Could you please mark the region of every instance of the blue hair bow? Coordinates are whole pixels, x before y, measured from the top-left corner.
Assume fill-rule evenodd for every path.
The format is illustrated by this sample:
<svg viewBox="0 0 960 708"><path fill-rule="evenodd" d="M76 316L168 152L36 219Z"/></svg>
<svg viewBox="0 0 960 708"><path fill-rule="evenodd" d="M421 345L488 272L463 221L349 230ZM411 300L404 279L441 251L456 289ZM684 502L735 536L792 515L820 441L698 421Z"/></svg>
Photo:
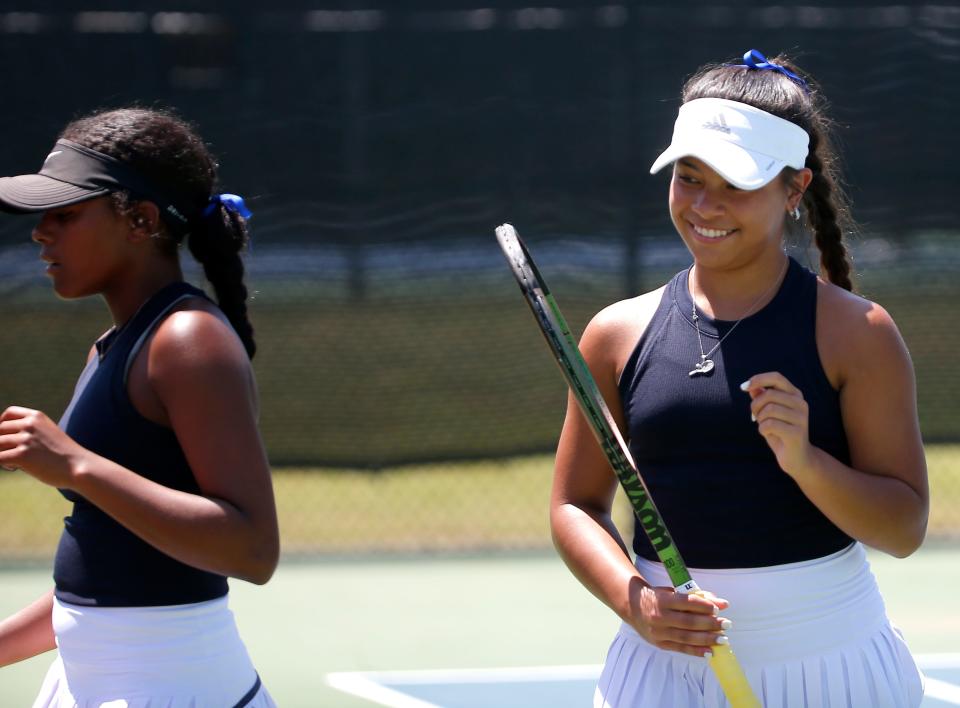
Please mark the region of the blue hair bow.
<svg viewBox="0 0 960 708"><path fill-rule="evenodd" d="M245 219L251 218L252 213L246 206L243 198L235 194L224 193L213 195L203 213L204 216L209 216L221 205L229 211L233 213L238 214Z"/></svg>
<svg viewBox="0 0 960 708"><path fill-rule="evenodd" d="M805 90L810 90L805 80L793 72L778 64L769 61L762 53L755 49L749 49L743 56L744 65L750 69L759 70L771 70L782 74L786 76Z"/></svg>

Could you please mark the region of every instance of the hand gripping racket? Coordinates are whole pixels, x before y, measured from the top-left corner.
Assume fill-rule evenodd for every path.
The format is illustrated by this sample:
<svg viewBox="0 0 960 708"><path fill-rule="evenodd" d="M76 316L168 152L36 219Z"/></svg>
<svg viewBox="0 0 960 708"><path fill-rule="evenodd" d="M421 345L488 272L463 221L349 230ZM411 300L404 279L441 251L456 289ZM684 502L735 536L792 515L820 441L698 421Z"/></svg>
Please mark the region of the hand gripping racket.
<svg viewBox="0 0 960 708"><path fill-rule="evenodd" d="M588 422L633 508L635 514L665 568L676 591L684 594L701 592L692 578L653 501L616 424L560 311L531 257L512 225L504 224L496 229L496 236L524 296L585 418ZM760 703L753 692L732 650L729 645L713 645L709 664L733 708L760 708Z"/></svg>

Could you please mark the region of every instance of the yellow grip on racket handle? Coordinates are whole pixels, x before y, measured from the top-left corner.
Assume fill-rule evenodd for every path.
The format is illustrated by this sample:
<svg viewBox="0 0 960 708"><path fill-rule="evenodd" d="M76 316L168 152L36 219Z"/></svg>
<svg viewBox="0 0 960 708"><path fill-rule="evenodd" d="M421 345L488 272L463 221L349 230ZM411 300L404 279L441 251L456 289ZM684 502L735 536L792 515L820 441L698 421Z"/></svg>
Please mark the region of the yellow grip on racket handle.
<svg viewBox="0 0 960 708"><path fill-rule="evenodd" d="M732 708L762 708L762 704L756 696L747 679L732 649L729 644L716 644L711 647L712 656L708 660L708 664L719 682L724 693ZM706 593L693 583L693 588L689 593L703 597L707 597Z"/></svg>
<svg viewBox="0 0 960 708"><path fill-rule="evenodd" d="M724 693L733 708L762 708L761 704L751 688L737 659L729 645L713 645L711 649L712 655L708 660L709 665L721 686Z"/></svg>

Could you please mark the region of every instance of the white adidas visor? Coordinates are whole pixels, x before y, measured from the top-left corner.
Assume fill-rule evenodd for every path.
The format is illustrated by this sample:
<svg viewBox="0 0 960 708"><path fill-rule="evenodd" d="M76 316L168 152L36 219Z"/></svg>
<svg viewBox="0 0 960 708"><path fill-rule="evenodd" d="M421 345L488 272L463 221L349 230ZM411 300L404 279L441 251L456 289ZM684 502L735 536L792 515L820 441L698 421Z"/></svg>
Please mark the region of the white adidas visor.
<svg viewBox="0 0 960 708"><path fill-rule="evenodd" d="M681 106L675 125L671 144L656 160L650 170L651 175L682 157L692 156L700 159L723 177L728 183L745 190L754 190L763 187L775 178L786 165L799 170L804 167L808 151L809 137L802 127L747 104L719 98L703 98L690 101Z"/></svg>

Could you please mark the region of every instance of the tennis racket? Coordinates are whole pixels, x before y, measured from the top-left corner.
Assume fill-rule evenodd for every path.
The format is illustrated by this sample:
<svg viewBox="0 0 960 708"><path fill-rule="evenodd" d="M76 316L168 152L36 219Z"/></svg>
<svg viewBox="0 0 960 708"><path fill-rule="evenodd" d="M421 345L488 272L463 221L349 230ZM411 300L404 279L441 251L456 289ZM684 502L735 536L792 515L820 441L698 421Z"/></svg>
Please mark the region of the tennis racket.
<svg viewBox="0 0 960 708"><path fill-rule="evenodd" d="M676 591L684 594L699 593L700 589L692 578L639 473L625 442L555 301L529 253L511 224L504 224L496 229L497 239L525 298L584 416L591 428L633 508L635 514L667 572ZM733 708L760 708L760 703L753 692L732 650L729 645L714 645L709 663Z"/></svg>

